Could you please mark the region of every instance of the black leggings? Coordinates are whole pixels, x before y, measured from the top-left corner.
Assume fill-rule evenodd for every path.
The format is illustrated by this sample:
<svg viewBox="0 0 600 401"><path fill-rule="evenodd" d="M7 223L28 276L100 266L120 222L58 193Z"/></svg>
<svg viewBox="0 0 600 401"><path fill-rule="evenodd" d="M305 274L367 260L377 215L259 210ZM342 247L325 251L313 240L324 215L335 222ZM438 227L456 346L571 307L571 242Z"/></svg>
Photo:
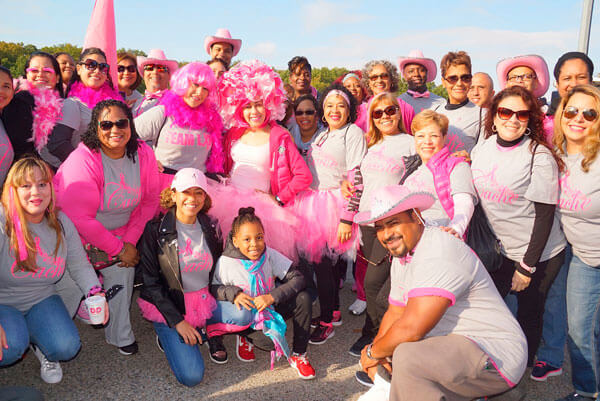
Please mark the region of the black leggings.
<svg viewBox="0 0 600 401"><path fill-rule="evenodd" d="M543 327L543 316L545 303L547 294L564 261L565 255L564 249L557 255L536 265L536 271L533 275L529 286L524 290L516 293L518 305L517 319L527 339L528 351L528 366L532 366L537 350L539 346ZM514 274L516 262L505 257L500 269L490 274L502 298L504 298L510 291L512 284L512 278Z"/></svg>
<svg viewBox="0 0 600 401"><path fill-rule="evenodd" d="M387 309L390 286L389 280L390 274L391 260L388 251L381 244L377 238L375 228L368 226L360 226L362 242L361 250L364 256L367 260L368 266L364 281L364 287L367 306L365 320L362 331L363 336L375 337L377 333L383 315Z"/></svg>
<svg viewBox="0 0 600 401"><path fill-rule="evenodd" d="M302 290L292 298L275 306L275 310L282 315L285 320L292 318L293 320L293 344L292 351L299 354L303 354L306 352L311 330L310 326L311 322L312 306L312 300L308 290Z"/></svg>
<svg viewBox="0 0 600 401"><path fill-rule="evenodd" d="M340 257L336 261L324 255L318 264L312 266L316 277L316 283L320 308L320 320L326 323L331 323L333 316L333 310L340 310L339 288L341 273L347 266L346 261Z"/></svg>

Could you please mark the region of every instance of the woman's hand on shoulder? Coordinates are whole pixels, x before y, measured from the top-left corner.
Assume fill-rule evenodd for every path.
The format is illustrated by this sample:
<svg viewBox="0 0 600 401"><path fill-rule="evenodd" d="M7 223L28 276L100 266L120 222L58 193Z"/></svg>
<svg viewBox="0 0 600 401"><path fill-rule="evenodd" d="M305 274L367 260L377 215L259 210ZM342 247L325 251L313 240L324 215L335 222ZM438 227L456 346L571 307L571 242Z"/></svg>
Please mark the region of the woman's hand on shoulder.
<svg viewBox="0 0 600 401"><path fill-rule="evenodd" d="M455 157L464 159L465 162L470 163L472 162L471 158L469 154L466 150L461 150L451 154L452 157Z"/></svg>

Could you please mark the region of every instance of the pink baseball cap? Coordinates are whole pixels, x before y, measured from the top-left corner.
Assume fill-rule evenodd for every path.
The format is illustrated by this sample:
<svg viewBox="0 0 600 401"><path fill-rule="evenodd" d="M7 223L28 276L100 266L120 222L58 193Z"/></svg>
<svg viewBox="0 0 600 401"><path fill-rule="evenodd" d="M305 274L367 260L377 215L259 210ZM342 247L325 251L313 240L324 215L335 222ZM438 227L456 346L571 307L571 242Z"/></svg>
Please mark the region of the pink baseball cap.
<svg viewBox="0 0 600 401"><path fill-rule="evenodd" d="M177 192L181 192L194 187L198 187L202 189L207 193L207 180L204 173L198 169L192 168L183 168L176 173L172 182L171 188L176 190Z"/></svg>

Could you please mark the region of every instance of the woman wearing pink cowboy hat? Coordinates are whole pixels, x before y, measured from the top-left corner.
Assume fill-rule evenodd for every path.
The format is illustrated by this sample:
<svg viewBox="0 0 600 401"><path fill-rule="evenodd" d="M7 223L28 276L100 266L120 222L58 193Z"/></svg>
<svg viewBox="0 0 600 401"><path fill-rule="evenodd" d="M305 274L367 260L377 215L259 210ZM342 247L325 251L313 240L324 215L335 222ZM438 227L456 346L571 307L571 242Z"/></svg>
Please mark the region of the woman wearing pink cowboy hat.
<svg viewBox="0 0 600 401"><path fill-rule="evenodd" d="M228 70L232 59L232 58L238 54L241 48L242 39L233 39L228 29L223 28L219 28L213 36L207 36L204 43L207 54L213 59L218 58L225 61Z"/></svg>
<svg viewBox="0 0 600 401"><path fill-rule="evenodd" d="M167 59L163 50L159 49L152 49L149 53L148 57L138 56L137 61L139 72L142 76L145 84L146 90L144 97L139 100L132 106L133 116L136 117L158 104L164 93L168 89L170 77L178 68L178 64L176 60L171 60Z"/></svg>
<svg viewBox="0 0 600 401"><path fill-rule="evenodd" d="M407 82L408 86L408 90L399 97L412 106L416 114L425 109L432 109L439 105L445 104L445 99L428 91L426 84L435 80L437 73L437 69L435 61L424 57L421 50L412 50L407 57L399 57L398 61L399 65L399 70L402 76Z"/></svg>

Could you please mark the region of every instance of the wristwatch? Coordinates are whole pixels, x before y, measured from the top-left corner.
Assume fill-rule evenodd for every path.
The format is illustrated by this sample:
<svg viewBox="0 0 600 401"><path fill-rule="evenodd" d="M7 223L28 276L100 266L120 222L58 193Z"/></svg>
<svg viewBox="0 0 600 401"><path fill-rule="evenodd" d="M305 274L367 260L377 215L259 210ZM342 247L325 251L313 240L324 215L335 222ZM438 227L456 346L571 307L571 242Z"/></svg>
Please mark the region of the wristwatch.
<svg viewBox="0 0 600 401"><path fill-rule="evenodd" d="M532 274L534 274L536 272L536 268L535 266L531 267L527 265L522 261L521 260L520 265L524 270L525 270Z"/></svg>
<svg viewBox="0 0 600 401"><path fill-rule="evenodd" d="M379 358L372 357L371 350L373 343L372 343L368 345L366 349L366 354L369 359L375 360L379 360Z"/></svg>

